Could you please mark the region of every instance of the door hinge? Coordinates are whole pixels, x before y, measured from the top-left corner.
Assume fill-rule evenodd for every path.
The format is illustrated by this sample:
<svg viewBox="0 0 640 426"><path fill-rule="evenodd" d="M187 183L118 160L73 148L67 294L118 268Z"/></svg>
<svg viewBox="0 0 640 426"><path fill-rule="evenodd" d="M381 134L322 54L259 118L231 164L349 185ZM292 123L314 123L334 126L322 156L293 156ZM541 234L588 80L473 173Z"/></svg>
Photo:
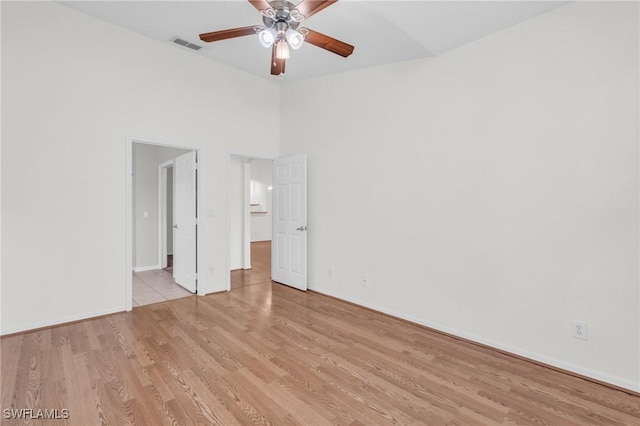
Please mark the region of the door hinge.
<svg viewBox="0 0 640 426"><path fill-rule="evenodd" d="M199 166L198 168L198 163L196 163L198 162L194 163L194 169L197 170L198 170Z"/></svg>

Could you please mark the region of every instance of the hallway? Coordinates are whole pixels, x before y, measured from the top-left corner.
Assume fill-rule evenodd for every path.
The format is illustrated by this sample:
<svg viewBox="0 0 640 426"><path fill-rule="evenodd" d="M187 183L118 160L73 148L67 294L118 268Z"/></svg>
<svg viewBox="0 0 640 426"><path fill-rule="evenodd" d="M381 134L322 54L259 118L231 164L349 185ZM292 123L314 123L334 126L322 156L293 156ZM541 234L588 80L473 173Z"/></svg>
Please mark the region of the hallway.
<svg viewBox="0 0 640 426"><path fill-rule="evenodd" d="M251 242L251 263L252 269L242 270L231 270L231 290L271 281L271 241Z"/></svg>
<svg viewBox="0 0 640 426"><path fill-rule="evenodd" d="M136 307L194 295L176 283L171 272L163 269L133 273L133 307Z"/></svg>

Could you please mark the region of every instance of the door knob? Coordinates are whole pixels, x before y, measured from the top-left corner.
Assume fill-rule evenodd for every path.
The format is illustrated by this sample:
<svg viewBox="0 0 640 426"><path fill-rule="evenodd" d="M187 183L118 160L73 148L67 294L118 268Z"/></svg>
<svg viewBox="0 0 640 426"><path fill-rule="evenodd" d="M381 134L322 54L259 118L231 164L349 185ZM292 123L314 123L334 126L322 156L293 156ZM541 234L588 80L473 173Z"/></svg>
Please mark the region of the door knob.
<svg viewBox="0 0 640 426"><path fill-rule="evenodd" d="M307 229L307 227L306 226L302 226L298 228L295 229L298 231L306 231Z"/></svg>
<svg viewBox="0 0 640 426"><path fill-rule="evenodd" d="M174 224L173 227L174 229L178 229L178 225L176 224Z"/></svg>

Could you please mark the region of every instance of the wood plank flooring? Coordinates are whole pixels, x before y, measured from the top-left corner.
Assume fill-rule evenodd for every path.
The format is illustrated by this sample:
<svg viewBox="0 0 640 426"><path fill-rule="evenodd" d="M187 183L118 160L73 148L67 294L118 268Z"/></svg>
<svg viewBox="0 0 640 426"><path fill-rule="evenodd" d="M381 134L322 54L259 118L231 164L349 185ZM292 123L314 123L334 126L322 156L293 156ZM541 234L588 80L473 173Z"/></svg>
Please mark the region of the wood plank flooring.
<svg viewBox="0 0 640 426"><path fill-rule="evenodd" d="M231 290L251 285L269 282L271 278L271 241L251 242L251 264L252 268L247 270L235 270L231 271Z"/></svg>
<svg viewBox="0 0 640 426"><path fill-rule="evenodd" d="M313 292L304 293L272 282L203 297L194 296L141 307L129 312L33 332L5 337L1 341L1 408L69 409L69 419L44 421L2 420L3 425L29 424L86 425L296 424L309 425L447 424L454 425L493 424L608 424L640 425L640 398L483 348Z"/></svg>

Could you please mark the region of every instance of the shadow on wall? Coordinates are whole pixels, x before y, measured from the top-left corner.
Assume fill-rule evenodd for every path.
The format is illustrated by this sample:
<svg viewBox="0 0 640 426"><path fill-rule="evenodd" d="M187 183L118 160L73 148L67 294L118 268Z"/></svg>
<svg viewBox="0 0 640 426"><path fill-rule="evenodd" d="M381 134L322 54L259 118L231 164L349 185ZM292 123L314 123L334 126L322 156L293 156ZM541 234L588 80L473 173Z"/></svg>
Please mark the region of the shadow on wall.
<svg viewBox="0 0 640 426"><path fill-rule="evenodd" d="M161 269L158 254L162 236L159 235L158 192L159 184L158 169L159 165L191 151L187 150L139 143L133 143L133 263L134 271L156 269ZM167 221L167 242L171 233L170 228L172 221Z"/></svg>

